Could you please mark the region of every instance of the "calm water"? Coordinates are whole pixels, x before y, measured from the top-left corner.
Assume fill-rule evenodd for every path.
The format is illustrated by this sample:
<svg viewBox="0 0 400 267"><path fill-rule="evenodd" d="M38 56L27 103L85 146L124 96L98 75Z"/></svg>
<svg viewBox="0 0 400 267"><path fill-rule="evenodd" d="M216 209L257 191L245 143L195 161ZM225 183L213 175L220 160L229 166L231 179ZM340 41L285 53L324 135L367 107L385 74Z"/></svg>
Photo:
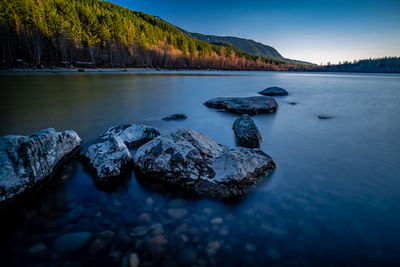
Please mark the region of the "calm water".
<svg viewBox="0 0 400 267"><path fill-rule="evenodd" d="M159 128L163 132L181 126L193 128L210 136L218 142L230 146L236 146L232 125L236 116L207 108L202 103L211 98L221 96L251 96L268 86L281 86L291 93L286 97L276 97L280 107L276 114L257 115L253 117L263 136L262 148L279 164L273 174L262 180L255 191L236 203L226 203L209 199L189 197L182 192L170 191L161 185L139 182L133 174L128 184L114 192L105 192L95 188L91 177L76 159L69 160L55 176L53 182L24 204L21 212L1 214L1 259L8 266L33 264L72 265L87 264L129 266L135 252L143 265L178 265L219 266L281 264L292 265L317 265L330 263L336 265L395 265L400 263L400 76L367 74L324 74L257 72L142 72L133 73L0 74L0 135L13 134L28 135L50 126L58 130L75 129L84 141L84 148L91 144L102 131L113 125L140 122ZM90 241L83 243L84 247L72 253L58 253L55 248L55 240L65 233L90 232ZM187 113L188 120L164 122L161 118L174 113ZM328 116L333 118L321 120L317 116Z"/></svg>

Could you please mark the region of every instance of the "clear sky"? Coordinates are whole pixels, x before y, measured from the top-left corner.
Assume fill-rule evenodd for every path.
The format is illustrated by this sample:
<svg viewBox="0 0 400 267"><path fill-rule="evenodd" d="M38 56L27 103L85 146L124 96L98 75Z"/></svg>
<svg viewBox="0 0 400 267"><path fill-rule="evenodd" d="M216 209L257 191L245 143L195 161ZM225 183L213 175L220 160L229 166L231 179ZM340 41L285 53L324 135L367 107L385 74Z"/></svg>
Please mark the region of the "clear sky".
<svg viewBox="0 0 400 267"><path fill-rule="evenodd" d="M264 1L248 0L242 1L232 0L228 1L210 0L187 1L179 0L111 0L113 2L125 7L158 16L169 22L189 31L216 35L241 37L255 40L274 47L285 57L313 62L318 64L330 62L335 63L340 61L389 56L400 56L400 0L339 0L335 1L327 0L314 1L292 0L272 0Z"/></svg>

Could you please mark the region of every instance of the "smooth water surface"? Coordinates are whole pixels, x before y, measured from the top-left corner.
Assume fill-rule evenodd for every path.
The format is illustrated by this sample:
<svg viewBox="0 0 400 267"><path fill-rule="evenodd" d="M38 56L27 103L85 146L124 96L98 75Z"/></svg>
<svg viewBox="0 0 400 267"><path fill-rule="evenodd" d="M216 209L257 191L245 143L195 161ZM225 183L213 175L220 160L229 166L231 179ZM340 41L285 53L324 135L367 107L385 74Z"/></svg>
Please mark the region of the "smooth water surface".
<svg viewBox="0 0 400 267"><path fill-rule="evenodd" d="M330 263L336 265L364 265L400 264L400 75L369 74L322 74L265 72L160 72L141 71L117 73L0 74L0 135L13 134L28 135L50 126L58 130L74 129L84 141L83 149L94 142L101 132L111 126L127 123L141 122L158 128L163 132L179 127L189 127L206 134L224 145L236 146L232 125L237 116L207 108L202 104L208 99L221 96L252 96L268 86L279 86L288 90L291 95L277 98L280 108L276 113L253 116L264 140L261 148L275 159L278 167L271 175L262 179L255 190L239 201L230 203L189 196L183 192L170 190L161 185L138 181L133 173L128 183L114 192L104 192L95 187L91 177L82 166L78 159L72 159L61 168L50 184L23 204L20 212L1 214L1 260L10 266L31 264L128 266L134 262L136 254L142 266L161 265L233 266L240 265L317 265ZM75 235L74 241L83 247L70 253L62 253L56 240L65 233L88 232ZM174 113L187 113L188 120L162 122L161 118ZM89 236L89 241L82 241L83 236Z"/></svg>

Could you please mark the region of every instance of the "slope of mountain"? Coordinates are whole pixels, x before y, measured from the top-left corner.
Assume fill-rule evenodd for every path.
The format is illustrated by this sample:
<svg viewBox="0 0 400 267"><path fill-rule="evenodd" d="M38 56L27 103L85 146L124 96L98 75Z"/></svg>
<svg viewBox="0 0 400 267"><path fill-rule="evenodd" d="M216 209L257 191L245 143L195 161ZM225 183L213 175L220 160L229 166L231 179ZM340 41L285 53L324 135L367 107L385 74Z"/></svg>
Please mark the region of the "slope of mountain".
<svg viewBox="0 0 400 267"><path fill-rule="evenodd" d="M199 33L195 33L189 32L181 28L174 26L188 36L192 38L213 44L218 44L220 43L225 44L229 44L248 54L265 57L271 58L284 61L289 63L300 64L312 64L312 63L296 60L284 58L276 49L272 47L250 39L228 36L222 36L208 35Z"/></svg>
<svg viewBox="0 0 400 267"><path fill-rule="evenodd" d="M125 67L202 68L248 70L290 70L302 68L299 64L290 64L286 61L274 57L249 54L225 42L208 43L189 36L170 24L154 16L128 9L106 1L95 0L8 0L0 2L0 66L44 66L55 67L59 66L82 65L97 67Z"/></svg>

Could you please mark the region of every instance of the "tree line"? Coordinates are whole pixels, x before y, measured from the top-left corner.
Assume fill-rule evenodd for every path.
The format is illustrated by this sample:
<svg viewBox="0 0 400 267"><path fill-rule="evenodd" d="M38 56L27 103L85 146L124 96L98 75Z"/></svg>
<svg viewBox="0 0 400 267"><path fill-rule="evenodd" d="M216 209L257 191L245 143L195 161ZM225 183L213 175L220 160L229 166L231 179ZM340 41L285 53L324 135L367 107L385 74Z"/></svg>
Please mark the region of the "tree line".
<svg viewBox="0 0 400 267"><path fill-rule="evenodd" d="M351 62L347 61L343 62L338 62L340 63L332 66L329 62L326 66L322 66L316 67L314 71L330 72L356 72L379 73L400 73L400 57L383 57L385 58L369 59L365 59Z"/></svg>
<svg viewBox="0 0 400 267"><path fill-rule="evenodd" d="M223 44L212 44L191 38L163 20L145 13L130 10L106 1L96 0L0 0L0 67L25 66L52 67L80 66L107 67L199 68L250 70L296 70L304 66L263 57L246 54L234 47Z"/></svg>

